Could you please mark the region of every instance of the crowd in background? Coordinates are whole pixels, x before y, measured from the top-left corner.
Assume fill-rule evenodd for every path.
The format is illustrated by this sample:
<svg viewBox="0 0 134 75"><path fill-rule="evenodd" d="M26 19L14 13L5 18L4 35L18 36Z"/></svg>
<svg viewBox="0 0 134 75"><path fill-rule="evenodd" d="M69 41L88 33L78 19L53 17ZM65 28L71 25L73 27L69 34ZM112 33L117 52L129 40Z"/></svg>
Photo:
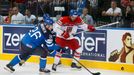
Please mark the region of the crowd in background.
<svg viewBox="0 0 134 75"><path fill-rule="evenodd" d="M76 9L79 13L79 14L83 20L85 22L89 24L94 24L92 25L98 26L113 22L120 21L120 24L115 26L118 27L130 28L134 27L134 0L6 0L10 2L10 7L8 10L8 14L4 19L2 14L0 14L0 23L9 24L33 24L37 22L38 18L43 16L44 13L49 13L51 17L55 17L59 18L60 16L64 16L68 15L70 10L72 9Z"/></svg>

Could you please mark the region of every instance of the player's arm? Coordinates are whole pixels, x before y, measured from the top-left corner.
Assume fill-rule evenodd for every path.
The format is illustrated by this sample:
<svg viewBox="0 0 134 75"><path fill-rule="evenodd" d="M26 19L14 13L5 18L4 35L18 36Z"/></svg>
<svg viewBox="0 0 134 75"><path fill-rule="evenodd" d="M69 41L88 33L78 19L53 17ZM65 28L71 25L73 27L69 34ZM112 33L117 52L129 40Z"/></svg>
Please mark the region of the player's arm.
<svg viewBox="0 0 134 75"><path fill-rule="evenodd" d="M59 19L59 21L53 24L53 31L57 33L55 34L61 35L63 33L62 26L61 27L62 23Z"/></svg>
<svg viewBox="0 0 134 75"><path fill-rule="evenodd" d="M59 19L59 21L55 23L54 22L53 29L56 33L58 35L60 35L64 37L65 38L69 38L70 36L68 32L64 30L62 30L62 23Z"/></svg>
<svg viewBox="0 0 134 75"><path fill-rule="evenodd" d="M92 32L95 31L95 27L93 25L89 25L85 23L80 19L81 26L80 24L79 27L81 27L83 30Z"/></svg>

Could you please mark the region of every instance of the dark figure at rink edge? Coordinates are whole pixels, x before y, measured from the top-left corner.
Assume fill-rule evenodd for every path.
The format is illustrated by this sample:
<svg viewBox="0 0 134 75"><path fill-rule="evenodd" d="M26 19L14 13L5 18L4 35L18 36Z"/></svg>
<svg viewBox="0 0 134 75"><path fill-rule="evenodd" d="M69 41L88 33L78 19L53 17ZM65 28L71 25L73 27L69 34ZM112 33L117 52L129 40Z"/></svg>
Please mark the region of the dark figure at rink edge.
<svg viewBox="0 0 134 75"><path fill-rule="evenodd" d="M51 35L51 31L53 27L52 25L54 22L52 19L48 18L44 20L44 23L40 24L36 27L33 27L35 28L31 30L27 33L25 35L20 42L20 46L21 54L15 56L4 68L5 69L11 72L11 73L15 71L15 69L13 67L18 64L21 60L24 60L31 56L34 52L35 51L37 50L37 54L40 49L42 51L40 55L39 70L40 73L50 73L50 70L48 69L46 69L46 58L48 54L48 51L45 40L49 39L49 35Z"/></svg>
<svg viewBox="0 0 134 75"><path fill-rule="evenodd" d="M70 9L70 13L69 16L65 16L60 18L57 22L53 24L53 29L56 33L56 38L55 40L57 44L58 45L62 48L68 47L69 49L74 51L74 56L72 57L78 60L80 59L80 55L82 52L82 50L79 44L77 39L74 38L73 34L75 34L78 28L79 27L83 29L84 31L88 31L92 32L95 31L95 27L94 29L93 25L89 25L83 22L83 20L78 16L80 16L78 12L77 11L72 9L71 11ZM57 65L60 60L62 53L63 52L57 52L55 57L54 59L54 63L52 67L52 70L56 71ZM77 61L76 61L73 59L71 66L73 68L81 69L80 68L82 67L77 65Z"/></svg>

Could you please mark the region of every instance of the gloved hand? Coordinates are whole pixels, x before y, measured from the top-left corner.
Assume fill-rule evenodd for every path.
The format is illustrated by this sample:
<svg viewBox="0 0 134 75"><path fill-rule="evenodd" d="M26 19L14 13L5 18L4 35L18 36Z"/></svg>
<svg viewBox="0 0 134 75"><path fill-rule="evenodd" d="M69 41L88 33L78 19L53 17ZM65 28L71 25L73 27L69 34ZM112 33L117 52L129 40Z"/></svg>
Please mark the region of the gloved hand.
<svg viewBox="0 0 134 75"><path fill-rule="evenodd" d="M65 30L62 34L63 37L65 38L69 38L70 36L68 32L66 31Z"/></svg>
<svg viewBox="0 0 134 75"><path fill-rule="evenodd" d="M91 33L92 32L96 30L94 26L90 25L88 25L88 29Z"/></svg>

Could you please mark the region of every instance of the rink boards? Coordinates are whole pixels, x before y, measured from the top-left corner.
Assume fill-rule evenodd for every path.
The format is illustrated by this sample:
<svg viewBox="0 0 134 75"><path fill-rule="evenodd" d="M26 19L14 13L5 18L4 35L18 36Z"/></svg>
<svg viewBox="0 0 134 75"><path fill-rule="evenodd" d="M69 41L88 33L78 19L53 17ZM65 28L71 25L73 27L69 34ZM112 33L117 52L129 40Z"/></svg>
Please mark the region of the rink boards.
<svg viewBox="0 0 134 75"><path fill-rule="evenodd" d="M98 30L94 32L87 32L79 34L76 37L77 40L78 38L79 43L81 46L83 50L82 54L81 55L81 61L86 67L93 68L97 68L113 70L125 71L130 72L134 72L134 65L133 63L134 59L133 60L134 53L132 49L126 57L126 55L122 56L124 60L118 59L115 62L116 55L113 59L113 57L110 58L110 54L111 56L113 52L120 52L124 51L122 49L124 45L123 46L122 38L125 33L131 34L132 39L132 43L134 43L134 37L133 33L134 33L133 29L108 29L104 30ZM19 54L19 41L25 34L25 33L29 31L29 29L33 28L33 26L21 25L14 25L16 26L8 25L2 25L4 26L0 26L0 60L10 60L17 54ZM64 54L62 60L62 64L67 65L69 66L71 63L70 53L69 51L65 53ZM38 63L39 62L39 58L38 55L34 55L27 61L32 62ZM50 57L48 59L48 64L52 64L53 63L53 59L54 58ZM121 58L120 55L119 58Z"/></svg>

